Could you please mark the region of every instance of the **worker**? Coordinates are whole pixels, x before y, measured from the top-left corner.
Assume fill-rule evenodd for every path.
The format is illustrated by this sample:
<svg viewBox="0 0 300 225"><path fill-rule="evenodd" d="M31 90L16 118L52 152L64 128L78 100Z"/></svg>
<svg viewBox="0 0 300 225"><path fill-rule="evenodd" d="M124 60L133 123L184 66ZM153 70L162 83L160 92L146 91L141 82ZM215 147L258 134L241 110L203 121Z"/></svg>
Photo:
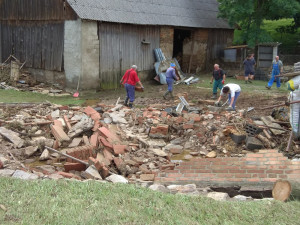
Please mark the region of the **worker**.
<svg viewBox="0 0 300 225"><path fill-rule="evenodd" d="M135 88L136 84L139 84L143 90L144 88L140 80L139 80L136 70L137 72L137 66L132 64L131 69L127 70L124 75L120 81L120 83L124 85L127 95L125 101L124 100L124 105L129 107L131 108L133 107L133 103L135 99ZM129 105L128 103L129 100Z"/></svg>
<svg viewBox="0 0 300 225"><path fill-rule="evenodd" d="M174 98L173 93L173 88L174 80L178 80L179 79L176 75L175 67L176 69L176 67L174 63L171 63L169 68L167 69L166 74L166 81L168 86L168 90L165 93L163 97L165 99L167 99L167 96L169 93L172 99Z"/></svg>
<svg viewBox="0 0 300 225"><path fill-rule="evenodd" d="M245 82L247 85L248 81L250 84L254 78L254 67L255 63L254 56L253 54L249 54L246 59L245 59L243 63L244 65L244 70Z"/></svg>
<svg viewBox="0 0 300 225"><path fill-rule="evenodd" d="M227 111L233 111L235 110L235 106L237 99L239 96L241 92L241 87L239 85L231 83L230 83L228 84L227 84L222 88L219 99L218 100L215 104L215 105L219 106L222 97L228 94L228 99L229 107L226 108Z"/></svg>
<svg viewBox="0 0 300 225"><path fill-rule="evenodd" d="M277 88L280 88L281 84L280 82L280 78L278 77L276 77L276 75L280 75L282 73L283 69L283 64L281 60L279 60L279 56L276 56L272 63L272 71L271 78L268 83L266 87L267 89L271 89L272 86L275 80L276 80Z"/></svg>
<svg viewBox="0 0 300 225"><path fill-rule="evenodd" d="M218 64L215 64L214 67L214 69L210 83L211 84L213 83L213 94L212 99L216 99L217 97L217 91L219 87L220 91L223 87L223 85L225 82L226 75L224 71L220 68ZM214 83L212 82L214 81Z"/></svg>

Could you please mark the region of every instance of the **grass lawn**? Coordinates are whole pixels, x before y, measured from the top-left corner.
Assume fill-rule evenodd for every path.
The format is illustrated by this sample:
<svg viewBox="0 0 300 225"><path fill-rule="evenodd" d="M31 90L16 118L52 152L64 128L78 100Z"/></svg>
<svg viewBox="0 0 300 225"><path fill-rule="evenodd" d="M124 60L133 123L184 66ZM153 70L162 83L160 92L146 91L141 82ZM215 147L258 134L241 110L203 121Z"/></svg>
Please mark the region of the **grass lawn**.
<svg viewBox="0 0 300 225"><path fill-rule="evenodd" d="M71 96L67 96L59 97L51 96L44 94L37 93L11 90L6 90L0 89L0 102L5 103L30 103L41 103L47 101L49 101L56 104L67 105L78 105L82 104L85 100L78 99Z"/></svg>
<svg viewBox="0 0 300 225"><path fill-rule="evenodd" d="M265 225L284 224L299 224L299 218L300 202L296 201L285 203L275 201L271 202L264 201L242 202L219 202L203 197L193 197L178 195L165 194L134 186L135 185L124 185L104 184L92 181L88 182L66 181L53 181L49 180L37 181L27 181L4 178L0 178L0 203L7 208L6 212L0 209L0 224L190 224L261 224Z"/></svg>

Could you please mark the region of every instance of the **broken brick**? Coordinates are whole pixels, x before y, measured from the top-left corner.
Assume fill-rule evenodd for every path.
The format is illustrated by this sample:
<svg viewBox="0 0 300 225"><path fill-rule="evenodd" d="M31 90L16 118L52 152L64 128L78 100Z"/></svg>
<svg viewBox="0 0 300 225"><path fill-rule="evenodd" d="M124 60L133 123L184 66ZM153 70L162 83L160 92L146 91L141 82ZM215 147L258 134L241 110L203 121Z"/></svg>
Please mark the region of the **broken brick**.
<svg viewBox="0 0 300 225"><path fill-rule="evenodd" d="M83 141L85 145L90 145L90 142L87 136L85 134L83 137Z"/></svg>
<svg viewBox="0 0 300 225"><path fill-rule="evenodd" d="M116 156L113 160L117 168L120 170L121 170L123 166L123 169L125 167L125 163L124 162L121 158L117 157Z"/></svg>
<svg viewBox="0 0 300 225"><path fill-rule="evenodd" d="M56 125L50 125L52 133L56 139L56 140L61 141L70 141L70 139L61 127Z"/></svg>
<svg viewBox="0 0 300 225"><path fill-rule="evenodd" d="M162 165L160 169L163 170L174 170L175 166L175 164L165 164L167 165Z"/></svg>
<svg viewBox="0 0 300 225"><path fill-rule="evenodd" d="M72 170L77 171L84 171L86 169L86 165L85 165L81 163L73 163L67 162L64 164L64 168L66 172L68 172Z"/></svg>
<svg viewBox="0 0 300 225"><path fill-rule="evenodd" d="M70 178L68 179L74 178L80 180L81 180L81 178L74 174L60 171L56 173L66 178Z"/></svg>
<svg viewBox="0 0 300 225"><path fill-rule="evenodd" d="M162 111L161 113L161 117L164 118L166 118L168 114L166 111Z"/></svg>
<svg viewBox="0 0 300 225"><path fill-rule="evenodd" d="M125 154L126 146L127 145L113 145L114 154L116 155L121 154Z"/></svg>
<svg viewBox="0 0 300 225"><path fill-rule="evenodd" d="M113 145L107 141L104 137L99 136L99 139L104 146L109 148L113 149Z"/></svg>
<svg viewBox="0 0 300 225"><path fill-rule="evenodd" d="M103 152L104 158L110 161L110 163L113 159L112 153L110 151L106 149L104 149Z"/></svg>
<svg viewBox="0 0 300 225"><path fill-rule="evenodd" d="M192 124L184 124L183 127L184 130L191 129L195 128L194 127L194 125Z"/></svg>
<svg viewBox="0 0 300 225"><path fill-rule="evenodd" d="M100 120L101 119L101 115L97 112L95 113L94 113L91 115L89 116L93 119L92 120L96 121L95 122Z"/></svg>
<svg viewBox="0 0 300 225"><path fill-rule="evenodd" d="M141 180L146 181L153 181L155 177L155 175L153 174L141 174L140 177Z"/></svg>
<svg viewBox="0 0 300 225"><path fill-rule="evenodd" d="M103 179L109 176L110 173L107 167L105 165L100 172L100 174Z"/></svg>
<svg viewBox="0 0 300 225"><path fill-rule="evenodd" d="M68 130L71 130L72 127L67 116L65 114L63 117L65 123Z"/></svg>
<svg viewBox="0 0 300 225"><path fill-rule="evenodd" d="M118 142L120 141L118 137L107 129L106 127L102 127L98 129L100 131L100 135L101 134L106 138L107 138L108 141L112 143L113 142Z"/></svg>
<svg viewBox="0 0 300 225"><path fill-rule="evenodd" d="M98 120L94 122L94 127L92 129L93 131L97 131L100 126L100 121Z"/></svg>
<svg viewBox="0 0 300 225"><path fill-rule="evenodd" d="M63 129L63 125L61 121L59 120L55 120L53 121L55 126L59 126L62 130Z"/></svg>
<svg viewBox="0 0 300 225"><path fill-rule="evenodd" d="M96 110L89 106L85 108L84 113L85 113L89 116L91 116L93 114L98 113Z"/></svg>
<svg viewBox="0 0 300 225"><path fill-rule="evenodd" d="M92 146L98 147L98 137L99 133L98 132L94 132L94 133L95 134L91 135L90 140L91 141L89 141Z"/></svg>

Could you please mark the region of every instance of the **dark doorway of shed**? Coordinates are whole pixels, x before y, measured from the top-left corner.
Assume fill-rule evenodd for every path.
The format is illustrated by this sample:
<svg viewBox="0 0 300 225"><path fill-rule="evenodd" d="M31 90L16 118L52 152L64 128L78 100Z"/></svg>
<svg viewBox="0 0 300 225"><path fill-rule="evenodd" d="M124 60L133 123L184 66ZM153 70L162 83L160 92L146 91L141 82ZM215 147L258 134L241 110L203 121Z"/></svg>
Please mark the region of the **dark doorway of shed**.
<svg viewBox="0 0 300 225"><path fill-rule="evenodd" d="M182 65L183 59L183 52L184 40L187 39L191 39L191 30L175 29L174 30L174 35L173 52L173 58L176 58L178 61L180 65Z"/></svg>

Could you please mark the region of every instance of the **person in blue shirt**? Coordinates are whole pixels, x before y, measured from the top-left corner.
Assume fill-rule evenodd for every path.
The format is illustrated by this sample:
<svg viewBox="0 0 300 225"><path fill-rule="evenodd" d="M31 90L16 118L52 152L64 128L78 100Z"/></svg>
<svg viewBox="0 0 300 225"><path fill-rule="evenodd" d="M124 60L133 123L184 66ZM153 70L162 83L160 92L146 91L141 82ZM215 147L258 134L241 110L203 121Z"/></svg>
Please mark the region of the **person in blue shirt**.
<svg viewBox="0 0 300 225"><path fill-rule="evenodd" d="M254 57L254 56L252 53L251 55L247 55L249 56L244 60L243 65L244 63L245 77L245 83L252 83L251 79L252 81L254 78L254 66L256 63Z"/></svg>
<svg viewBox="0 0 300 225"><path fill-rule="evenodd" d="M178 80L178 77L176 76L175 67L176 67L174 63L171 63L169 68L167 69L166 74L166 81L168 86L168 90L166 92L163 97L165 98L163 99L167 99L167 95L168 97L169 93L172 99L174 98L173 93L173 88L174 80Z"/></svg>
<svg viewBox="0 0 300 225"><path fill-rule="evenodd" d="M282 73L283 69L283 64L281 60L279 60L279 56L276 56L272 63L272 71L271 78L268 83L266 87L267 89L271 89L272 86L275 80L276 80L277 89L278 87L279 89L281 85L280 81L280 77L275 77L276 75L280 75Z"/></svg>

